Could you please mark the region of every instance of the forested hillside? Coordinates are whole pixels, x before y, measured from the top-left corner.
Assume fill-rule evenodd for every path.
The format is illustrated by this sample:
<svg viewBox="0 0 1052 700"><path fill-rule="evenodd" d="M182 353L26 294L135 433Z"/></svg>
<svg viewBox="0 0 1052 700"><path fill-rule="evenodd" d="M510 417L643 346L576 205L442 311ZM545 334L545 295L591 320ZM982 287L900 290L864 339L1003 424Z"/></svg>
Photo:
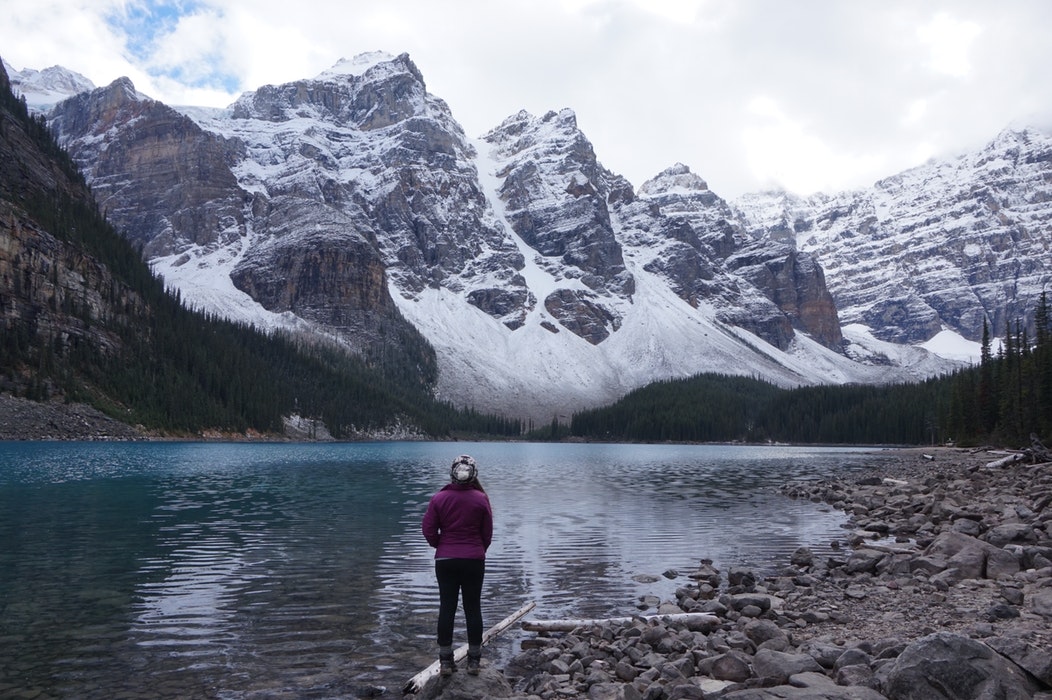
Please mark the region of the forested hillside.
<svg viewBox="0 0 1052 700"><path fill-rule="evenodd" d="M101 214L73 161L56 145L41 119L31 118L24 103L13 95L5 73L0 83L0 390L38 400L55 399L88 403L125 422L163 433L190 434L206 431L281 433L284 417L294 414L322 421L337 439L393 426L437 437L460 431L482 434L519 434L519 423L459 410L432 399L427 389L434 367L384 367L368 363L339 348L286 336L267 336L253 329L189 311L153 277L136 249L114 231Z"/></svg>
<svg viewBox="0 0 1052 700"><path fill-rule="evenodd" d="M988 331L984 338L980 365L921 383L885 385L816 386L785 390L755 379L710 375L655 384L632 392L613 406L574 414L569 431L575 437L602 440L659 441L727 441L862 444L931 444L952 441L960 445L984 444L1029 445L1032 433L1042 438L1052 435L1052 328L1047 297L1043 294L1035 317L1036 339L1027 338L1022 321L1007 329L1001 351L994 357Z"/></svg>

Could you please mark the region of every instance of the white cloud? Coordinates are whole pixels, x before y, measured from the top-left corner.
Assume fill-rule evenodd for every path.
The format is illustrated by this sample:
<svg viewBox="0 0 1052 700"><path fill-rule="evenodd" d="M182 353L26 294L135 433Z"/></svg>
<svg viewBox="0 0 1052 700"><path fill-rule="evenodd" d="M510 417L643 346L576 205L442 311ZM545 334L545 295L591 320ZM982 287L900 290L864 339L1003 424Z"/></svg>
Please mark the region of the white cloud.
<svg viewBox="0 0 1052 700"><path fill-rule="evenodd" d="M605 166L639 184L676 161L688 163L717 193L730 197L775 181L795 189L857 187L917 164L918 154L935 155L980 145L1014 120L1050 122L1052 83L1044 76L1052 57L1046 29L1052 25L1052 4L1046 0L918 2L911 0L544 0L493 2L474 0L296 0L197 0L171 33L155 36L150 55L137 59L105 18L134 4L126 0L5 0L0 33L0 56L18 68L66 65L102 85L126 74L144 93L174 104L227 105L241 91L316 75L338 61L366 51L408 52L420 68L432 93L446 100L469 135L479 135L521 108L537 113L570 106ZM777 111L758 114L755 96L763 95Z"/></svg>
<svg viewBox="0 0 1052 700"><path fill-rule="evenodd" d="M944 12L940 12L928 23L918 28L917 33L921 40L930 47L929 65L934 71L955 77L966 77L971 71L971 64L969 58L969 51L974 41L982 32L982 27L975 22L957 19Z"/></svg>
<svg viewBox="0 0 1052 700"><path fill-rule="evenodd" d="M805 194L834 188L836 183L856 180L860 174L877 171L882 164L880 155L847 152L837 148L812 131L803 120L791 118L771 97L758 96L749 101L748 110L752 117L742 131L743 140L747 161L756 180L766 186L778 187Z"/></svg>

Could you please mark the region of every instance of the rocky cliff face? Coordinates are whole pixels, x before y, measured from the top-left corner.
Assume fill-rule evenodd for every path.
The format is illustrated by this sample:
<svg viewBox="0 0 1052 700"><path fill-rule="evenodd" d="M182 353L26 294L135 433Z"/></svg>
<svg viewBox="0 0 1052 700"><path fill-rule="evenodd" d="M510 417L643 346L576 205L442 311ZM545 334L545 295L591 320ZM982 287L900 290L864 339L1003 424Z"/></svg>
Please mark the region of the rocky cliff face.
<svg viewBox="0 0 1052 700"><path fill-rule="evenodd" d="M1052 137L1032 129L1005 131L981 150L946 161L933 162L885 179L866 190L803 199L782 193L756 194L736 203L750 226L759 231L791 231L801 249L814 255L824 269L843 322L867 325L878 338L899 343L921 343L947 328L971 340L981 340L984 319L994 334L1002 335L1007 323L1032 324L1037 298L1052 282Z"/></svg>
<svg viewBox="0 0 1052 700"><path fill-rule="evenodd" d="M42 202L69 201L91 208L91 195L82 181L56 164L54 154L47 153L8 110L0 108L0 330L5 345L12 342L39 354L41 363L51 354L61 356L82 345L106 352L120 343L116 336L106 330L106 325L128 322L145 314L144 302L136 293L117 281L107 268L84 250L57 237L36 213ZM31 372L0 377L0 388L22 392L31 377ZM6 72L0 68L0 92L6 92L10 85Z"/></svg>
<svg viewBox="0 0 1052 700"><path fill-rule="evenodd" d="M842 341L836 308L825 286L823 272L812 256L798 251L792 238L773 232L759 232L753 236L741 225L734 210L685 165L677 164L641 186L637 200L626 202L619 207L627 238L641 254L649 257L645 268L663 276L679 296L695 307L704 300L716 306L718 317L728 324L747 329L781 350L789 347L797 330L807 333L827 347L836 349Z"/></svg>
<svg viewBox="0 0 1052 700"><path fill-rule="evenodd" d="M189 303L252 323L252 313L237 317L246 302L229 299L239 291L277 320L272 324L304 330L301 321L370 358L392 357L433 374L434 359L395 307L388 288L388 268L400 275L399 256L414 261L430 241L414 238L427 228L407 211L392 212L385 202L406 203L405 197L387 197L391 189L401 191L406 182L369 182L387 192L370 202L356 182L347 183L340 169L362 167L381 171L378 163L345 162L358 156L355 142L343 143L339 133L321 139L326 123L343 125L350 118L349 131L376 127L412 111L416 96L400 82L405 75L392 71L389 101L355 93L352 80L327 79L299 85L264 88L241 98L221 120L226 129L209 131L214 115L204 114L202 123L137 93L126 79L65 101L51 112L51 125L87 173L105 213L126 236L140 245L157 270L182 290ZM399 220L410 234L412 246L375 236L375 218ZM404 129L396 153L426 153L438 159L435 144L413 144L421 130ZM412 182L413 168L383 168L384 174ZM217 278L232 288L225 296L200 291L215 287ZM415 285L430 272L416 267ZM303 130L304 114L311 114L311 129ZM181 281L191 277L197 290ZM430 161L416 164L425 170Z"/></svg>
<svg viewBox="0 0 1052 700"><path fill-rule="evenodd" d="M83 167L108 213L125 235L141 244L154 267L191 305L247 322L322 334L373 357L402 353L400 366L433 367L434 360L422 348L421 335L436 349L437 393L455 403L539 420L607 402L646 382L708 371L762 376L782 385L850 381L891 381L927 375L947 366L932 358L886 359L879 369L853 360L870 354L847 346L817 253L796 243L795 231L755 222L720 198L685 166L676 165L635 190L625 179L604 168L570 110L514 115L477 140L467 138L443 101L428 92L421 72L406 55L369 54L340 63L315 78L259 88L224 110L171 109L138 94L126 79L75 97L50 111L50 122Z"/></svg>
<svg viewBox="0 0 1052 700"><path fill-rule="evenodd" d="M89 172L93 192L108 218L151 259L196 245L212 248L244 236L246 193L240 189L229 167L239 156L239 145L203 131L194 122L167 106L138 94L129 80L122 78L105 88L77 95L55 106L49 122L62 139L77 147L68 149L85 172Z"/></svg>
<svg viewBox="0 0 1052 700"><path fill-rule="evenodd" d="M562 327L596 345L619 328L622 321L617 302L631 299L635 281L625 267L622 248L616 236L611 218L610 203L632 198L632 188L626 180L607 171L598 162L592 146L577 127L575 113L567 109L536 118L524 111L512 116L483 137L497 168L499 204L514 234L534 252L541 269L552 276L559 286L541 300L545 309Z"/></svg>

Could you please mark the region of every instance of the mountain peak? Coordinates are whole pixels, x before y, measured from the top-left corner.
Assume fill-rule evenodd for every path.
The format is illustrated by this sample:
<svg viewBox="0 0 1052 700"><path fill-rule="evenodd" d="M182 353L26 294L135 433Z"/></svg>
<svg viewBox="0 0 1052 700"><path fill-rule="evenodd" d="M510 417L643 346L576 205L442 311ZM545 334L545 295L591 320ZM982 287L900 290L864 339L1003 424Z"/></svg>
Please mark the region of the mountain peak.
<svg viewBox="0 0 1052 700"><path fill-rule="evenodd" d="M74 95L94 89L95 85L87 78L79 73L57 65L40 70L28 68L21 71L15 71L5 61L13 91L17 94L25 97L27 105L34 110L46 111L59 102Z"/></svg>
<svg viewBox="0 0 1052 700"><path fill-rule="evenodd" d="M350 59L340 58L335 65L319 74L315 79L324 80L339 76L360 76L378 64L394 61L396 57L391 53L378 50L359 54Z"/></svg>
<svg viewBox="0 0 1052 700"><path fill-rule="evenodd" d="M674 164L640 186L640 194L644 196L675 191L686 193L705 192L709 189L706 181L692 172L688 166L681 163Z"/></svg>
<svg viewBox="0 0 1052 700"><path fill-rule="evenodd" d="M556 124L563 126L569 129L576 130L577 126L576 114L571 108L563 108L557 112L553 110L549 111L542 117L541 121L545 123L555 121Z"/></svg>
<svg viewBox="0 0 1052 700"><path fill-rule="evenodd" d="M408 53L402 53L396 56L388 52L379 50L359 54L351 59L342 58L334 65L316 76L314 80L323 81L340 81L352 78L381 79L397 75L409 74L423 85L423 75L410 58Z"/></svg>

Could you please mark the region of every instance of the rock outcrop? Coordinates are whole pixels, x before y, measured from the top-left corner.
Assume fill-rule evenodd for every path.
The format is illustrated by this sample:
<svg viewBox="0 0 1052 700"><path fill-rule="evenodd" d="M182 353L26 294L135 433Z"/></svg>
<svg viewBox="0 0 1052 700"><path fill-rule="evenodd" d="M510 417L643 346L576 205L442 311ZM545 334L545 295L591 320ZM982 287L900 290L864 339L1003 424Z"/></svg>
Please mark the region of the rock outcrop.
<svg viewBox="0 0 1052 700"><path fill-rule="evenodd" d="M51 112L50 124L85 173L89 174L94 197L108 218L148 259L180 252L193 245L211 249L237 241L246 235L246 217L251 210L252 196L240 188L230 167L242 157L241 144L203 130L189 118L163 104L139 94L129 79L123 77L103 88L79 94L58 104Z"/></svg>
<svg viewBox="0 0 1052 700"><path fill-rule="evenodd" d="M354 77L267 87L243 97L231 109L226 130L210 131L186 115L137 93L127 78L62 102L51 112L51 124L90 178L94 192L110 220L155 263L155 269L177 286L183 275L198 277L200 268L216 266L214 285L223 286L222 277L277 318L290 320L277 324L303 329L290 319L300 319L320 335L336 339L351 350L395 366L423 369L422 381L433 381L434 355L399 312L390 295L387 273L397 259L420 260L419 251L437 245L422 234L429 229L407 212L391 211L384 203L411 207L412 197L380 198L373 219L363 213L360 189L343 183L337 172L353 147L322 152L312 133L303 134L291 126L307 112L322 119L349 119L357 128L378 128L396 117L408 121L424 88L408 89L420 77L411 63L402 63L403 72L391 71L387 88L356 90ZM406 127L388 157L402 154L384 173L406 180L393 188L401 193L414 176L411 153L431 154L419 167L429 169L442 157L441 140L415 143L432 132ZM396 240L385 237L389 255L386 259L374 227L376 217L413 227L411 251L392 247ZM182 288L186 301L203 310L228 315L231 309L212 295L201 298ZM277 130L273 141L262 147L252 128ZM418 287L434 274L425 267L416 270ZM258 176L262 168L276 169L264 183ZM394 103L377 95L399 95Z"/></svg>

